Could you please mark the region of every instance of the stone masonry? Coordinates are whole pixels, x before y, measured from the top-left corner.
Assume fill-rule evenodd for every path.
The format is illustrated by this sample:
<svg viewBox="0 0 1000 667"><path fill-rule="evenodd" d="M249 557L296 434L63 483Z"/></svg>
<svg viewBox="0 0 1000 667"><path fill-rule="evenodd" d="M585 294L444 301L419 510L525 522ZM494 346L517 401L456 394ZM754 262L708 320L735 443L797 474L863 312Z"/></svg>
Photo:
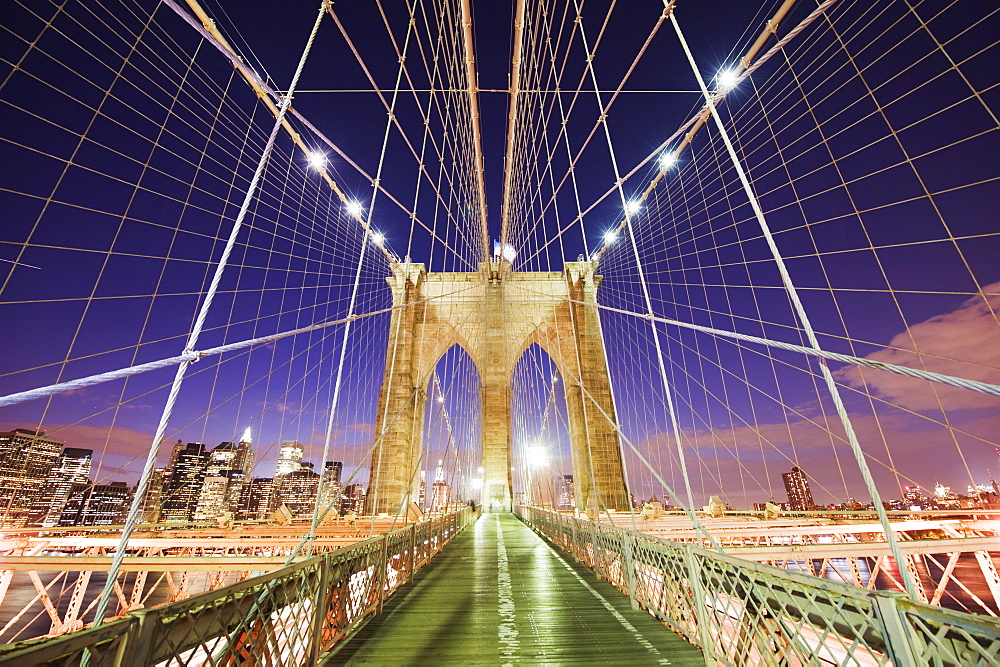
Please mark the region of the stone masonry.
<svg viewBox="0 0 1000 667"><path fill-rule="evenodd" d="M415 499L425 414L426 389L437 362L455 344L464 347L480 373L482 398L482 462L484 477L482 501L486 509L509 510L511 503L511 382L515 365L527 347L536 342L551 356L563 378L568 410L577 508L586 508L591 498L610 509L628 510L629 501L624 481L618 437L609 419L617 422L597 309L568 301L594 303L600 280L590 262L568 262L562 272L512 272L508 264L484 261L476 273L427 273L423 264L396 264L389 279L394 305L411 305L392 311L384 380L380 394L375 433L383 435L373 452L372 480L366 502L366 512L395 514Z"/></svg>

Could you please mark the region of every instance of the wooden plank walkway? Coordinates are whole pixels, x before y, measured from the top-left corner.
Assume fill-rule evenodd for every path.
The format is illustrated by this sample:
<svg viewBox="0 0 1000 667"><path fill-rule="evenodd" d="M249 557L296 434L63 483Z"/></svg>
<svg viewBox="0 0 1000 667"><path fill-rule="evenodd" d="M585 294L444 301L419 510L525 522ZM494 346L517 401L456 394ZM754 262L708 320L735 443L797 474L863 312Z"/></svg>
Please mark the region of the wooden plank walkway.
<svg viewBox="0 0 1000 667"><path fill-rule="evenodd" d="M459 536L409 583L388 601L382 614L375 617L323 664L331 665L364 663L394 665L441 664L502 665L509 664L552 664L705 665L701 652L646 613L631 608L629 599L586 569L556 551L511 514L486 514Z"/></svg>

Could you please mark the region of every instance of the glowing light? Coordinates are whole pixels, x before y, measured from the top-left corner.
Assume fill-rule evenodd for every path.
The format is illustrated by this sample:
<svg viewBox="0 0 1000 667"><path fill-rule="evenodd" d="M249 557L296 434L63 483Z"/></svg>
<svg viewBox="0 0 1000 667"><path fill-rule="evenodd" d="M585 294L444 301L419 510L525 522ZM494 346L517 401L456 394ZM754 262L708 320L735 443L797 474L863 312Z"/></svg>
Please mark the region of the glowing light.
<svg viewBox="0 0 1000 667"><path fill-rule="evenodd" d="M245 430L241 439L241 442L252 443L252 437L251 428L248 426Z"/></svg>
<svg viewBox="0 0 1000 667"><path fill-rule="evenodd" d="M631 216L637 213L641 210L642 206L640 202L634 200L626 203L624 209L626 214Z"/></svg>
<svg viewBox="0 0 1000 667"><path fill-rule="evenodd" d="M717 90L722 91L728 91L735 87L739 82L739 76L735 69L727 69L718 73L716 77Z"/></svg>
<svg viewBox="0 0 1000 667"><path fill-rule="evenodd" d="M380 246L385 242L385 237L382 233L378 232L372 232L371 237L372 242Z"/></svg>
<svg viewBox="0 0 1000 667"><path fill-rule="evenodd" d="M531 467L543 467L547 465L548 461L545 448L538 446L527 447L526 454L527 461Z"/></svg>
<svg viewBox="0 0 1000 667"><path fill-rule="evenodd" d="M362 215L365 210L364 205L357 201L352 201L347 203L345 207L348 213L353 216L357 217Z"/></svg>
<svg viewBox="0 0 1000 667"><path fill-rule="evenodd" d="M604 234L603 239L606 244L610 244L615 242L618 238L617 232L613 230L609 230Z"/></svg>
<svg viewBox="0 0 1000 667"><path fill-rule="evenodd" d="M670 169L672 167L677 163L677 157L672 153L665 153L661 155L658 161L661 169L665 171Z"/></svg>
<svg viewBox="0 0 1000 667"><path fill-rule="evenodd" d="M440 395L437 398L437 402L440 403L444 403L445 401L445 397Z"/></svg>
<svg viewBox="0 0 1000 667"><path fill-rule="evenodd" d="M318 171L324 169L327 164L327 159L325 154L321 152L311 152L308 156L308 163L310 167Z"/></svg>
<svg viewBox="0 0 1000 667"><path fill-rule="evenodd" d="M475 489L481 489L483 485L483 479L479 478L477 478L472 480L472 487Z"/></svg>
<svg viewBox="0 0 1000 667"><path fill-rule="evenodd" d="M477 470L478 474L483 474L484 470L484 468L479 466Z"/></svg>

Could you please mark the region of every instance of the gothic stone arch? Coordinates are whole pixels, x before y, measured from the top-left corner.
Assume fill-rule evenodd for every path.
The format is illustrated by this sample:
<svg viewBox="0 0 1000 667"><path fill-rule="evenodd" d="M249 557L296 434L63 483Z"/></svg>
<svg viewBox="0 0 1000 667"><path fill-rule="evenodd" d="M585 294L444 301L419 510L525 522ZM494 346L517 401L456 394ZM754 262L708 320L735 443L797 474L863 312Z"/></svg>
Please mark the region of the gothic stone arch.
<svg viewBox="0 0 1000 667"><path fill-rule="evenodd" d="M414 499L423 433L427 383L439 358L455 343L464 347L480 373L483 411L482 428L483 503L487 507L511 508L511 383L515 364L529 344L537 343L549 354L563 375L569 419L577 507L583 508L596 496L610 509L627 510L630 502L625 486L618 437L608 418L617 423L597 309L566 300L595 304L600 279L589 262L568 262L562 272L512 272L508 266L484 261L477 273L427 273L423 264L402 263L393 265L393 274L388 280L396 307L391 317L384 381L380 393L375 432L380 438L373 452L371 482L366 504L366 512L394 514Z"/></svg>

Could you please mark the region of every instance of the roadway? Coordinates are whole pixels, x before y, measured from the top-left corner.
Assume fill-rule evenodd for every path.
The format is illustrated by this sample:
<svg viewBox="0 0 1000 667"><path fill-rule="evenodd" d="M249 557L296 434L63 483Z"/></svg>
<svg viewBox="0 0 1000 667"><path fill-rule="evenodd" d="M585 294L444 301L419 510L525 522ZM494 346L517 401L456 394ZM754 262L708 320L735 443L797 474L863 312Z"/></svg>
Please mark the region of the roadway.
<svg viewBox="0 0 1000 667"><path fill-rule="evenodd" d="M510 514L486 514L470 529L466 530L387 602L382 614L375 616L323 663L327 665L354 664L556 664L705 665L701 652L646 613L631 608L629 599L581 565L566 559Z"/></svg>

